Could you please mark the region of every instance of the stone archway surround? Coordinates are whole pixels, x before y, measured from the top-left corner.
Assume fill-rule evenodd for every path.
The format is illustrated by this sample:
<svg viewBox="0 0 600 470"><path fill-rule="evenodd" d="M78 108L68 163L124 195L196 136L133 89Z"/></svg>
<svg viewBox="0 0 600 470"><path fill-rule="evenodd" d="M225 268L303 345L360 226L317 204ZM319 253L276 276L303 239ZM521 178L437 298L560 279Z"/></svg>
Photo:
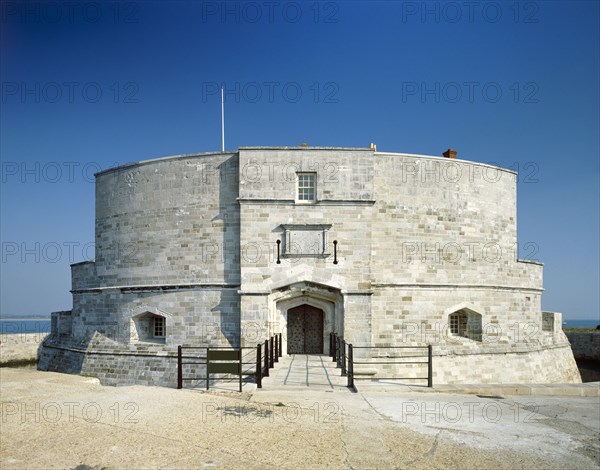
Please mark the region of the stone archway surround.
<svg viewBox="0 0 600 470"><path fill-rule="evenodd" d="M282 351L286 355L287 347L287 313L289 309L305 304L321 309L324 315L323 340L323 348L324 354L329 354L329 333L334 332L343 332L343 301L342 294L337 290L302 282L275 291L269 295L269 335L282 333Z"/></svg>
<svg viewBox="0 0 600 470"><path fill-rule="evenodd" d="M128 327L127 330L129 333L126 339L128 343L135 343L144 339L139 337L138 326L136 324L139 319L144 316L155 316L165 318L165 326L166 332L165 337L161 344L172 344L172 332L173 322L172 315L165 311L161 310L154 306L148 305L141 305L127 312L125 318Z"/></svg>

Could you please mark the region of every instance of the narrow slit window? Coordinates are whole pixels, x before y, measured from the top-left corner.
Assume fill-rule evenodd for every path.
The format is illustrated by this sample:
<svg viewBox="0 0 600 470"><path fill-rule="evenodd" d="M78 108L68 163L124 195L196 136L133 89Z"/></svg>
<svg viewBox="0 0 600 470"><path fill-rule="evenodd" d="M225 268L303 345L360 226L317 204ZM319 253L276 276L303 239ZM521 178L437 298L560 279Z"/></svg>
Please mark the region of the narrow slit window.
<svg viewBox="0 0 600 470"><path fill-rule="evenodd" d="M316 201L316 173L298 173L298 187L297 200L300 202L312 202Z"/></svg>

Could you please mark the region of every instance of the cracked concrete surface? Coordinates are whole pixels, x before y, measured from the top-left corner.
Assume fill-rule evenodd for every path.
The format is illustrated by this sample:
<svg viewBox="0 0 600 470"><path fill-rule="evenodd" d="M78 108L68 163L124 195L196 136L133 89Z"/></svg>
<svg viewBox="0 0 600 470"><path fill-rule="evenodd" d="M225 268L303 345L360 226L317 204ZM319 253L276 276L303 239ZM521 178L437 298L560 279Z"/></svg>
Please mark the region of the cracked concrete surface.
<svg viewBox="0 0 600 470"><path fill-rule="evenodd" d="M0 436L0 465L1 469L74 468L84 469L151 468L177 469L198 468L349 468L472 469L491 468L598 469L599 398L567 397L507 397L500 399L481 398L471 395L428 393L353 393L339 383L334 373L320 386L307 386L295 380L300 376L283 365L265 381L263 389L241 394L223 391L204 393L197 391L138 386L122 387L102 387L96 379L25 369L0 369L0 396L2 409Z"/></svg>
<svg viewBox="0 0 600 470"><path fill-rule="evenodd" d="M489 399L470 395L440 394L397 395L370 393L362 393L363 398L380 414L404 427L427 435L438 436L441 429L444 436L457 443L482 450L497 451L499 455L516 453L543 456L550 460L543 468L598 468L600 461L599 445L600 431L600 405L597 398L570 397L533 397ZM558 411L562 418L548 417L548 413L556 415Z"/></svg>

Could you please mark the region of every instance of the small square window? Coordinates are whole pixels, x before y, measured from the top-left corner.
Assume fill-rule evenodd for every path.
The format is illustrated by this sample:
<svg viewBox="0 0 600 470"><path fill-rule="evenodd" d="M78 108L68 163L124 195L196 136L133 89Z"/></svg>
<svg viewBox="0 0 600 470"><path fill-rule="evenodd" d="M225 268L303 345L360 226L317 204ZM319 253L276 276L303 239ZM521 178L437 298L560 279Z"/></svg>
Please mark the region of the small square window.
<svg viewBox="0 0 600 470"><path fill-rule="evenodd" d="M165 336L165 318L156 316L154 317L153 318L153 336L156 338L164 338Z"/></svg>
<svg viewBox="0 0 600 470"><path fill-rule="evenodd" d="M316 173L297 173L298 179L298 185L297 200L300 202L316 202Z"/></svg>
<svg viewBox="0 0 600 470"><path fill-rule="evenodd" d="M477 313L467 311L463 309L449 315L449 321L450 333L455 336L464 337L476 341L482 341L482 326L481 315Z"/></svg>

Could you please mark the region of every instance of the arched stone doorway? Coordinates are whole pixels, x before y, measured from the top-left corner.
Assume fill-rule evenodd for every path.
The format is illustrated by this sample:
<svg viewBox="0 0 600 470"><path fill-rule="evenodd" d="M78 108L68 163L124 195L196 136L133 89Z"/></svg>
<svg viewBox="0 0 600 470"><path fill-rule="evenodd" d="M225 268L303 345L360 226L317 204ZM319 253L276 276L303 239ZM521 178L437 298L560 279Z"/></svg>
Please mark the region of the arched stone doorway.
<svg viewBox="0 0 600 470"><path fill-rule="evenodd" d="M287 313L287 354L323 354L323 346L324 314L323 310L308 304L304 304L289 309Z"/></svg>
<svg viewBox="0 0 600 470"><path fill-rule="evenodd" d="M323 330L322 342L324 355L329 353L329 336L331 332L342 332L344 327L343 319L344 305L343 297L339 288L305 281L285 285L273 290L269 296L269 334L282 333L282 352L288 355L288 312L292 309L306 304L321 311L323 316Z"/></svg>

